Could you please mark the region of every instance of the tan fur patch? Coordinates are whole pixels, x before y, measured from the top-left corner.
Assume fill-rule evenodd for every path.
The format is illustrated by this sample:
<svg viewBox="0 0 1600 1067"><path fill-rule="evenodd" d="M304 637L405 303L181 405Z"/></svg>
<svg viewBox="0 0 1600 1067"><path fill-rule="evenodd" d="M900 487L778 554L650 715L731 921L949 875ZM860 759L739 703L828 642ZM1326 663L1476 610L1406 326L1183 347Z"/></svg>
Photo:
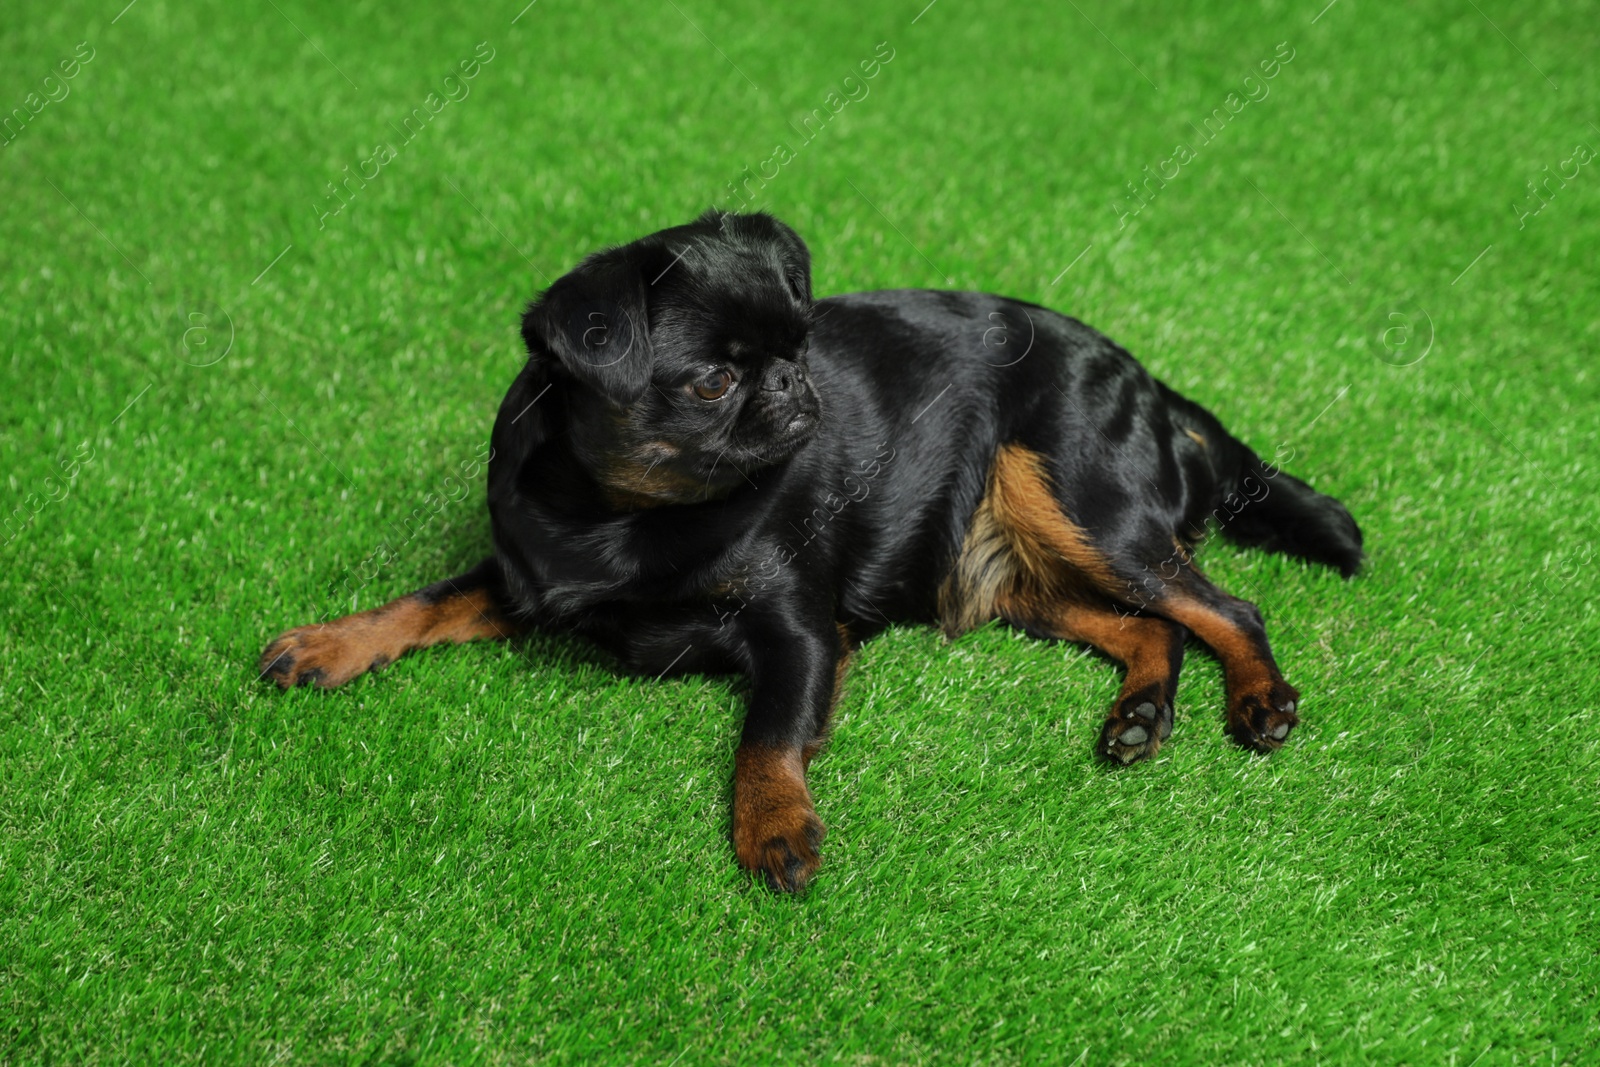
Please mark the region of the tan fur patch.
<svg viewBox="0 0 1600 1067"><path fill-rule="evenodd" d="M1040 626L1061 639L1088 643L1127 667L1124 692L1133 692L1149 684L1164 682L1171 674L1170 652L1176 632L1175 624L1159 617L1127 615L1106 606L1061 601L1045 611L1039 620Z"/></svg>
<svg viewBox="0 0 1600 1067"><path fill-rule="evenodd" d="M695 503L715 495L703 482L678 470L672 463L682 452L678 447L666 441L651 441L625 455L612 457L597 469L597 477L606 492L607 503L621 510L638 510L672 504Z"/></svg>
<svg viewBox="0 0 1600 1067"><path fill-rule="evenodd" d="M779 748L742 744L736 754L734 794L733 839L736 855L744 868L762 873L773 888L790 892L804 887L820 864L819 846L824 832L805 783L803 756L798 749Z"/></svg>
<svg viewBox="0 0 1600 1067"><path fill-rule="evenodd" d="M481 588L427 602L415 593L370 610L326 622L297 627L282 634L269 645L260 659L260 673L286 688L309 682L323 688L336 687L367 671L385 666L409 651L442 643L459 643L482 638L508 638L525 630L524 624L503 615L487 591Z"/></svg>
<svg viewBox="0 0 1600 1067"><path fill-rule="evenodd" d="M1257 641L1234 621L1186 595L1179 594L1166 598L1161 607L1161 613L1185 626L1214 651L1222 663L1229 688L1242 692L1266 688L1281 678L1274 664L1266 657Z"/></svg>
<svg viewBox="0 0 1600 1067"><path fill-rule="evenodd" d="M946 634L953 637L1002 614L1001 605L1020 611L1042 610L1062 596L1094 592L1102 598L1113 594L1119 585L1110 564L1093 545L1086 531L1068 518L1055 497L1041 456L1021 446L1007 443L997 451L983 496L970 522L958 558L939 592L939 617Z"/></svg>

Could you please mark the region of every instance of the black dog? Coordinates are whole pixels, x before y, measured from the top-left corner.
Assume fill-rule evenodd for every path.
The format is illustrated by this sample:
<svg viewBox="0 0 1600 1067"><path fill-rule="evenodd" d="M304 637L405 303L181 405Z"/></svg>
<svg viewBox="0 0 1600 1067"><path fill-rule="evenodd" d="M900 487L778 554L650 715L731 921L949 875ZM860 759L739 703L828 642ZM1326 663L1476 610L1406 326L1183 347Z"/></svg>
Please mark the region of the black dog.
<svg viewBox="0 0 1600 1067"><path fill-rule="evenodd" d="M773 217L714 213L588 258L527 309L522 328L530 358L503 402L493 433L487 492L496 553L471 571L370 611L284 633L265 650L260 670L283 685L337 686L414 648L548 627L589 635L636 672L709 671L747 674L752 693L737 755L732 837L738 860L780 890L801 888L816 870L822 831L804 777L822 743L851 648L894 622L937 622L952 636L996 618L1048 638L1086 642L1126 665L1127 678L1100 735L1098 753L1122 764L1152 755L1172 730L1174 690L1189 633L1214 649L1226 673L1226 731L1248 749L1276 750L1297 722L1297 693L1278 672L1256 607L1222 592L1195 569L1188 554L1213 518L1227 537L1356 572L1362 535L1344 506L1260 459L1205 410L1152 379L1130 355L1090 327L1033 304L977 293L901 290L812 299L807 246Z"/></svg>

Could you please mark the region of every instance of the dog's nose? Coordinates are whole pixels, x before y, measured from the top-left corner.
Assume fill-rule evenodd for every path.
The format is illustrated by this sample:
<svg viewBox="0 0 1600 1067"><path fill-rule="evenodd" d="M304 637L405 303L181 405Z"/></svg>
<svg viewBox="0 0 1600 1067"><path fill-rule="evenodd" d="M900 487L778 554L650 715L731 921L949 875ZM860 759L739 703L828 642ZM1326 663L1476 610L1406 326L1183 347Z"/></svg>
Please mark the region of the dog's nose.
<svg viewBox="0 0 1600 1067"><path fill-rule="evenodd" d="M784 360L776 360L768 369L762 383L763 391L786 392L793 390L797 381L804 381L804 374L798 365Z"/></svg>

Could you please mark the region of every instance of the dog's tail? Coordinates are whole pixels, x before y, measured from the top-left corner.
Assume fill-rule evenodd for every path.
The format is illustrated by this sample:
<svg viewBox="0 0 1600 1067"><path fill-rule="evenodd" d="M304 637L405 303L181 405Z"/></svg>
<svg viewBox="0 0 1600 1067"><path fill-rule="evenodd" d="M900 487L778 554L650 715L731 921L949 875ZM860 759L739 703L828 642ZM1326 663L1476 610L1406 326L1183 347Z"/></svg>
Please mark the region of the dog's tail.
<svg viewBox="0 0 1600 1067"><path fill-rule="evenodd" d="M1255 484L1265 486L1264 494L1253 500L1247 497L1243 509L1220 527L1224 535L1236 543L1276 551L1335 567L1346 578L1358 573L1363 559L1363 535L1347 508L1339 500L1316 491L1298 477L1280 470L1270 478L1255 474Z"/></svg>
<svg viewBox="0 0 1600 1067"><path fill-rule="evenodd" d="M1220 533L1235 543L1276 551L1333 567L1347 578L1359 572L1363 557L1363 533L1346 507L1334 497L1318 492L1304 481L1260 459L1248 446L1230 438L1233 462L1227 463L1231 476L1223 482L1223 506L1216 511L1221 520Z"/></svg>
<svg viewBox="0 0 1600 1067"><path fill-rule="evenodd" d="M1358 573L1363 557L1361 529L1343 504L1269 462L1263 461L1252 449L1232 436L1209 411L1168 389L1168 404L1176 426L1199 444L1210 461L1216 477L1216 489L1207 509L1194 521L1192 533L1199 535L1208 519L1215 519L1223 536L1236 543L1279 552L1334 567L1346 578Z"/></svg>

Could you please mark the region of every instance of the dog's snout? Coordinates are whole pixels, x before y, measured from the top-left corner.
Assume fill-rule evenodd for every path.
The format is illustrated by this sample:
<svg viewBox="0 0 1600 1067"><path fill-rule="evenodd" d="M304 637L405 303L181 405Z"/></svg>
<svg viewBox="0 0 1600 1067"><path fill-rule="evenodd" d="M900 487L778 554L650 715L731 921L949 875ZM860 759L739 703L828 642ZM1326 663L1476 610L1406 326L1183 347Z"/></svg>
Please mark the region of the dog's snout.
<svg viewBox="0 0 1600 1067"><path fill-rule="evenodd" d="M775 360L768 369L762 383L763 390L773 392L788 392L793 390L798 382L804 382L804 374L799 365L782 360Z"/></svg>

